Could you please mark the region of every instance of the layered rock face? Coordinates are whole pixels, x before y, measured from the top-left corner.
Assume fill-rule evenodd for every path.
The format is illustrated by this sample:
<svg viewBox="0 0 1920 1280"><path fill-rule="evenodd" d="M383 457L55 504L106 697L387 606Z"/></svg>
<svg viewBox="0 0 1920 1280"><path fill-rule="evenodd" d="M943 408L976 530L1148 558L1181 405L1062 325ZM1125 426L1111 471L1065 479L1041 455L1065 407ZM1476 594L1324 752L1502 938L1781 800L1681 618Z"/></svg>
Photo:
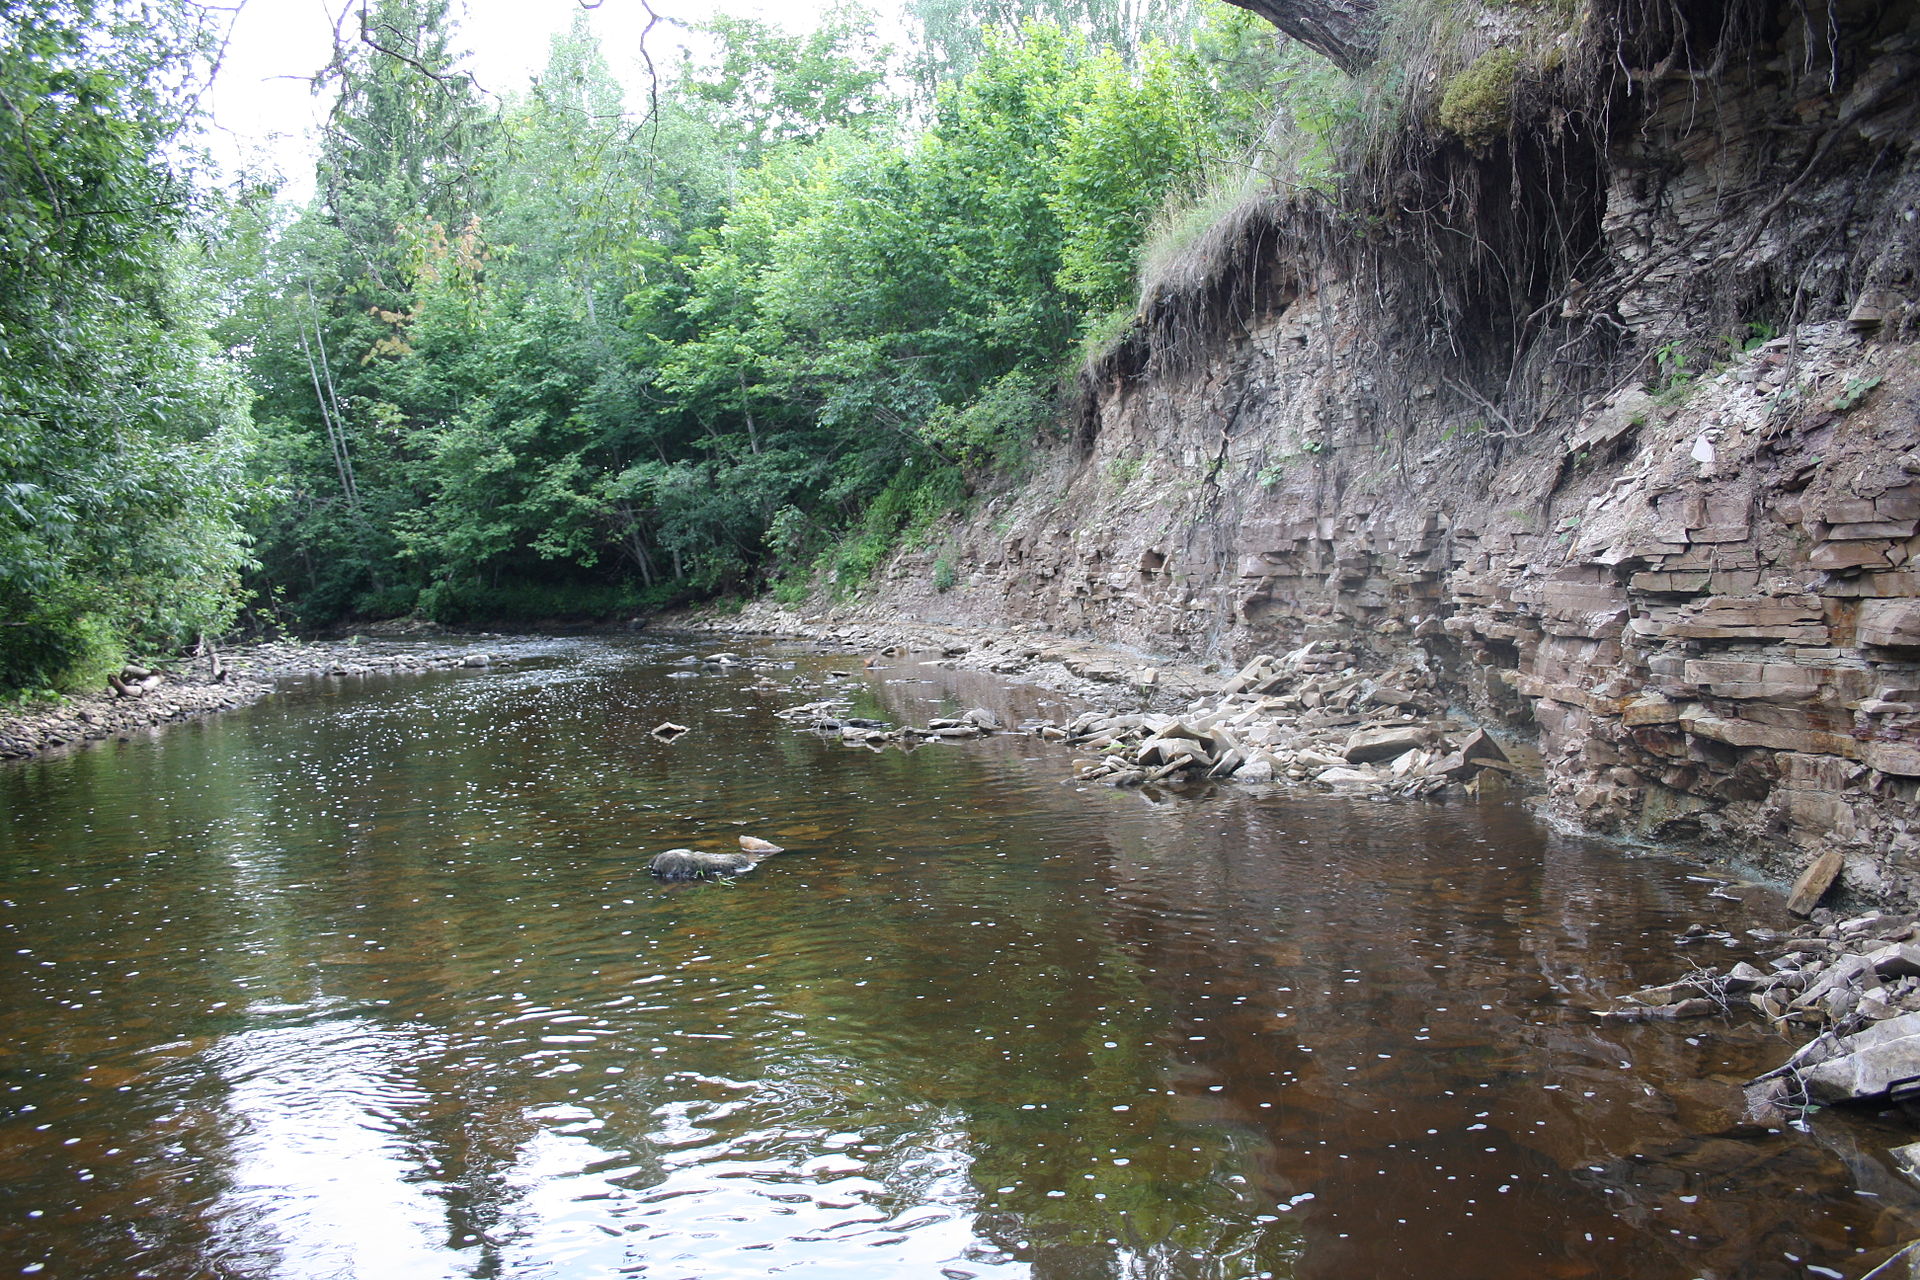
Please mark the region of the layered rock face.
<svg viewBox="0 0 1920 1280"><path fill-rule="evenodd" d="M1912 147L1920 117L1914 14L1884 6L1852 15L1859 52L1812 74L1805 38L1786 23L1738 88L1649 71L1630 124L1576 141L1592 172L1577 277L1541 286L1532 326L1432 333L1434 274L1385 242L1315 257L1308 240L1276 234L1237 266L1259 286L1214 290L1247 301L1183 359L1138 350L1097 370L1073 434L1022 484L934 546L899 558L880 585L883 609L976 626L1028 624L1228 665L1318 639L1323 662L1419 660L1464 711L1541 751L1552 806L1592 830L1720 845L1790 875L1827 848L1845 853L1844 885L1865 896L1920 901L1920 365L1911 334L1920 291L1920 179ZM1727 318L1778 314L1780 325Z"/></svg>

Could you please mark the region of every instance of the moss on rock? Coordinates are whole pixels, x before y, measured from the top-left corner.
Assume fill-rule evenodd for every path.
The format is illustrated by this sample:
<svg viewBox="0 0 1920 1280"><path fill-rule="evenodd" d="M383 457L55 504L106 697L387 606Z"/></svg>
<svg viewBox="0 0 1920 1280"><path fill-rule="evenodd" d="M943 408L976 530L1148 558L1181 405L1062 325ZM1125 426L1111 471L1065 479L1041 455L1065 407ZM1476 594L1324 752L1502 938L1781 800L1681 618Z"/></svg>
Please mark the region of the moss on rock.
<svg viewBox="0 0 1920 1280"><path fill-rule="evenodd" d="M1482 150L1507 131L1511 117L1514 92L1522 62L1521 52L1509 46L1488 51L1448 81L1437 111L1437 123L1477 151Z"/></svg>

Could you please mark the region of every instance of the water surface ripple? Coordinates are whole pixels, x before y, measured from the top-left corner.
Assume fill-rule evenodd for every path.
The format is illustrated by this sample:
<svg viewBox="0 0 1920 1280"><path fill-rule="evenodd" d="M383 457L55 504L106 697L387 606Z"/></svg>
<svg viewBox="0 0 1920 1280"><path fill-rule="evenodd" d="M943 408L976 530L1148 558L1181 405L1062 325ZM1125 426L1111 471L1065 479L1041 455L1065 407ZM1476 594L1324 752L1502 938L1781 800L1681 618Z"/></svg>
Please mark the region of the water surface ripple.
<svg viewBox="0 0 1920 1280"><path fill-rule="evenodd" d="M1221 1278L1856 1277L1920 1229L1920 1197L1887 1170L1871 1118L1779 1133L1742 1122L1735 1085L1781 1051L1750 1026L1601 1026L1586 1011L1611 993L1675 975L1673 936L1694 920L1741 929L1752 919L1686 865L1549 834L1513 807L1374 805L1301 795L1188 797L1076 787L1066 750L1021 736L876 753L790 730L772 711L827 696L896 721L988 704L1008 718L1069 713L1042 694L906 661L868 672L853 659L770 645L727 672L685 667L672 641L595 639L534 644L514 671L329 682L251 709L142 740L0 770L0 1272L90 1280L129 1277L858 1277ZM728 848L744 832L792 849L734 885L656 885L644 860L672 844ZM665 718L692 727L677 743L648 733Z"/></svg>

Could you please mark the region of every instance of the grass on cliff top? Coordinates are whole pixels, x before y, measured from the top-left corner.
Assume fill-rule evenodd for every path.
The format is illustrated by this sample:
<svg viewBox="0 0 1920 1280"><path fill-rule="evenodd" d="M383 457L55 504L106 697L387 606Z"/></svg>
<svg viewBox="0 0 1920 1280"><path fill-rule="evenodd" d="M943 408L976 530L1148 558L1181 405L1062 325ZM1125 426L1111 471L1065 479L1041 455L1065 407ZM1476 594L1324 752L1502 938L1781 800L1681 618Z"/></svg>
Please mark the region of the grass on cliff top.
<svg viewBox="0 0 1920 1280"><path fill-rule="evenodd" d="M1409 145L1430 148L1456 140L1478 155L1511 131L1524 111L1524 86L1561 66L1585 12L1576 0L1539 5L1493 4L1482 7L1451 0L1391 0L1382 10L1379 54L1362 75L1349 75L1302 46L1293 46L1284 59L1278 111L1257 150L1234 165L1222 167L1197 195L1169 202L1151 228L1139 258L1138 298L1141 311L1160 299L1190 294L1242 265L1236 259L1247 227L1290 201L1317 204L1359 219L1388 205Z"/></svg>

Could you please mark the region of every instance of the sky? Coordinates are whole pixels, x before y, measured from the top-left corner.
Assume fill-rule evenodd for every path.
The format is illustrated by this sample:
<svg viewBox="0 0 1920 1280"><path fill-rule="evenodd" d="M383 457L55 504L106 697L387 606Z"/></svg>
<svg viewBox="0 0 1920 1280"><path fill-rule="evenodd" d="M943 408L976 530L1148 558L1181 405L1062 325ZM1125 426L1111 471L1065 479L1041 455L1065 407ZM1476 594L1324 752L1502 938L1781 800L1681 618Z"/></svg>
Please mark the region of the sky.
<svg viewBox="0 0 1920 1280"><path fill-rule="evenodd" d="M354 39L359 0L243 0L232 24L221 67L203 101L213 121L207 142L217 161L231 174L250 164L276 170L288 181L282 197L301 202L311 194L316 131L330 100L313 96L309 80L331 57L336 22L345 38ZM481 89L497 96L515 92L545 63L551 37L568 28L581 0L454 0L460 16L457 46L472 51L470 66ZM812 29L831 0L726 0L652 0L652 10L664 19L647 38L647 48L662 71L676 63L686 42L685 28L668 24L698 22L720 11L756 17L796 30ZM649 18L640 0L601 0L587 15L615 74L632 87L645 81L639 46Z"/></svg>

